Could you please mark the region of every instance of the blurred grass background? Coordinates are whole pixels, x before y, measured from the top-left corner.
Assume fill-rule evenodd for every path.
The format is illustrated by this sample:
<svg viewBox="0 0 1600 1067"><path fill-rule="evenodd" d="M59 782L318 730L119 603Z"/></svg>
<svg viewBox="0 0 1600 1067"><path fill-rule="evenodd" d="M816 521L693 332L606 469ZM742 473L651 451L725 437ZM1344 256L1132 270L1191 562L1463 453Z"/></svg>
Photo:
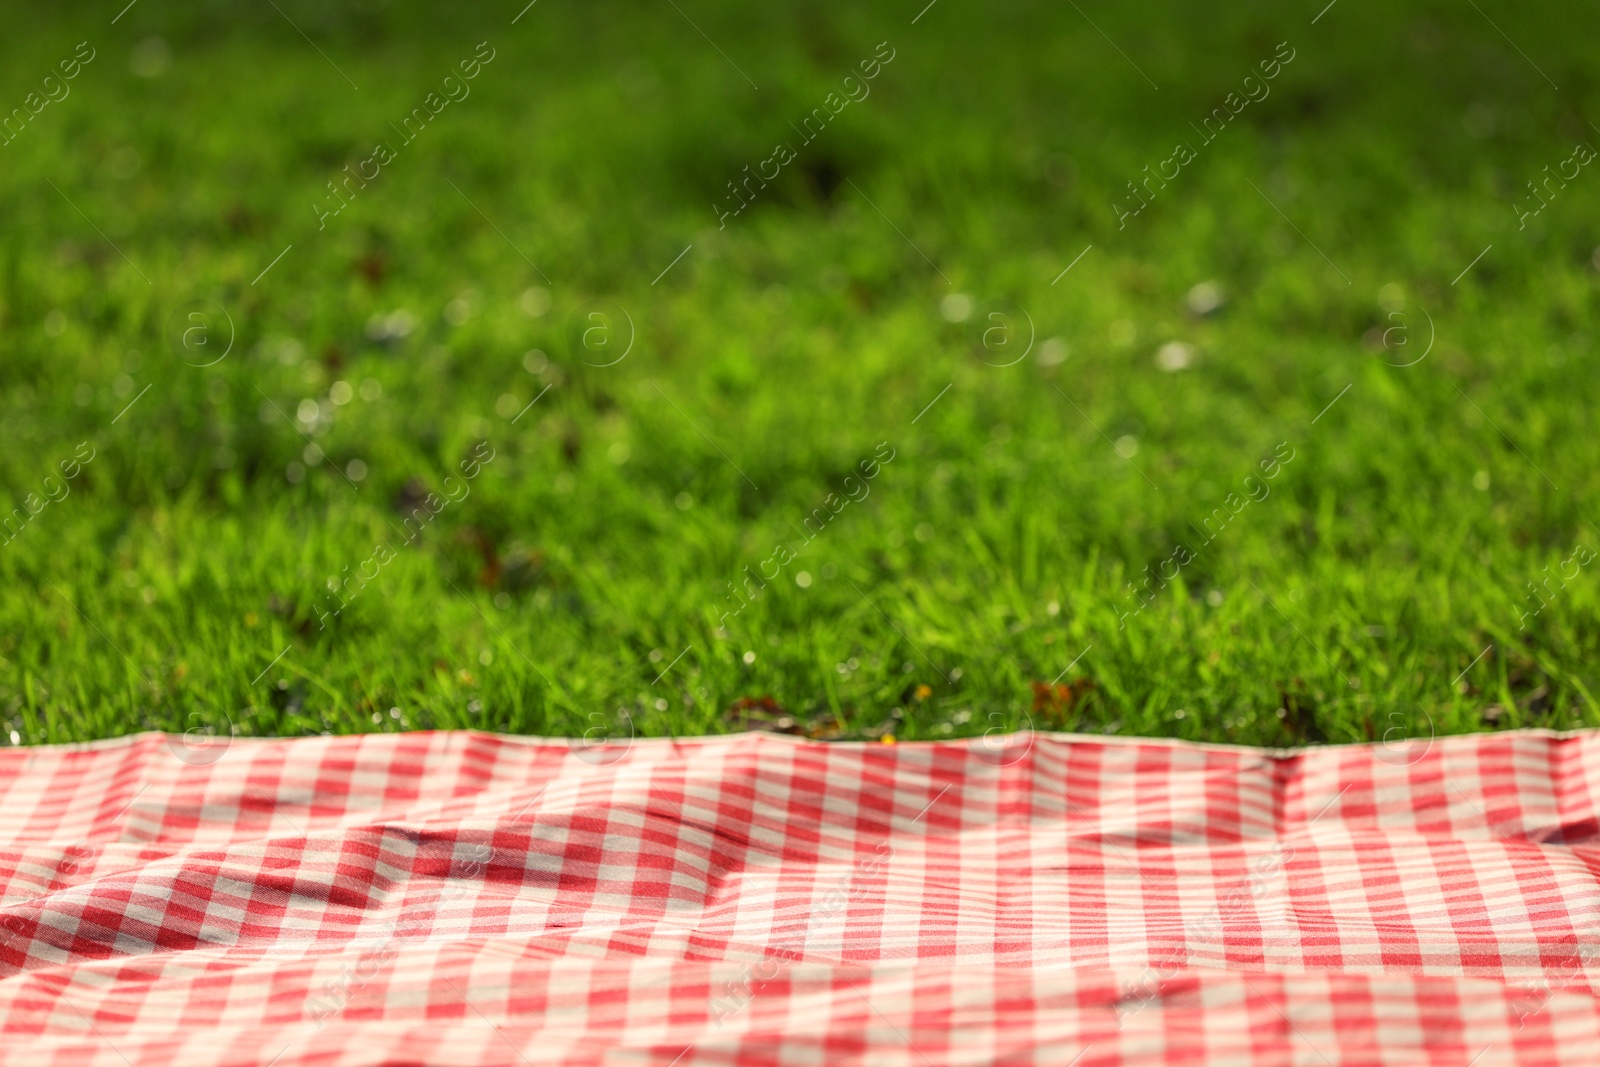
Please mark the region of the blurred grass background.
<svg viewBox="0 0 1600 1067"><path fill-rule="evenodd" d="M0 547L0 734L12 743L89 739L151 728L280 733L462 727L597 737L714 732L757 720L819 736L930 738L1028 726L1282 744L1599 721L1594 445L1597 176L1584 166L1519 228L1536 182L1600 136L1584 7L1444 4L1177 5L918 4L514 3L462 11L405 3L143 3L16 9L0 35L0 107L24 109L0 155L0 507L24 519ZM1210 144L1193 129L1283 43L1295 56ZM394 131L483 41L495 56L410 144ZM809 145L794 128L883 45L894 57ZM313 206L382 140L396 157L321 230ZM1198 156L1121 227L1113 203L1183 140ZM1207 544L1202 525L1278 448L1294 458ZM783 141L797 156L736 218L714 207ZM895 457L809 542L802 523L883 447ZM28 99L82 41L95 55L37 115ZM783 544L795 555L746 608L728 597ZM408 543L402 522L428 495L465 491ZM1194 557L1165 588L1129 589L1183 543ZM83 444L95 457L67 482L59 468ZM493 454L469 482L460 464Z"/></svg>

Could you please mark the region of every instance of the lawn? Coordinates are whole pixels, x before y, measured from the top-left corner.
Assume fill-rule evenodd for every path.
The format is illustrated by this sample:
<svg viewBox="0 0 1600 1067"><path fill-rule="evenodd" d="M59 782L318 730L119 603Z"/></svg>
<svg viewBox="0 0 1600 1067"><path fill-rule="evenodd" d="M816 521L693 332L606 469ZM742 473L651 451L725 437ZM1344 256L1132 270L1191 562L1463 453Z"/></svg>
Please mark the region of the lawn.
<svg viewBox="0 0 1600 1067"><path fill-rule="evenodd" d="M12 744L84 740L155 728L284 735L463 727L601 739L776 727L825 737L924 740L1026 726L1262 744L1396 740L1447 732L1600 723L1600 481L1594 462L1600 225L1595 52L1579 5L1415 4L933 4L498 3L464 10L398 3L132 5L115 0L11 10L0 44L0 281L0 735Z"/></svg>

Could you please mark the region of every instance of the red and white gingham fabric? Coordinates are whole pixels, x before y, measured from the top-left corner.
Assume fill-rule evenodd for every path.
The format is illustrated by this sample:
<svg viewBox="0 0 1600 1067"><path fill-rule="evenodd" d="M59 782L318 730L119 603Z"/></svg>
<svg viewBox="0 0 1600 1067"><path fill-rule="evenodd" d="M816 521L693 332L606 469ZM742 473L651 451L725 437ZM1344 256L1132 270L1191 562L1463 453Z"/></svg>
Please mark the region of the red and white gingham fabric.
<svg viewBox="0 0 1600 1067"><path fill-rule="evenodd" d="M818 744L761 734L583 749L564 742L456 732L236 741L207 765L161 734L79 746L0 749L0 1062L55 1065L704 1064L1466 1064L1600 1062L1600 822L1600 735L1526 732L1290 752L1060 735L921 744Z"/></svg>

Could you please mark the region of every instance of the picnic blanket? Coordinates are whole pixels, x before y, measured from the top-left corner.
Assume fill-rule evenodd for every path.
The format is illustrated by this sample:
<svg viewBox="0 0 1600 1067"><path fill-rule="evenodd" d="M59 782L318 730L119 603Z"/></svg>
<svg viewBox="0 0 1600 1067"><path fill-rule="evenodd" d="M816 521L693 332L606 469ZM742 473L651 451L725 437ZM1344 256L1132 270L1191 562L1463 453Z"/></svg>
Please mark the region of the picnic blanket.
<svg viewBox="0 0 1600 1067"><path fill-rule="evenodd" d="M438 732L209 742L150 733L87 745L0 748L0 1063L57 1065L704 1064L1467 1064L1600 1062L1600 820L1600 733L1520 732L1290 751L1031 733L929 743L820 743L767 734L612 744Z"/></svg>

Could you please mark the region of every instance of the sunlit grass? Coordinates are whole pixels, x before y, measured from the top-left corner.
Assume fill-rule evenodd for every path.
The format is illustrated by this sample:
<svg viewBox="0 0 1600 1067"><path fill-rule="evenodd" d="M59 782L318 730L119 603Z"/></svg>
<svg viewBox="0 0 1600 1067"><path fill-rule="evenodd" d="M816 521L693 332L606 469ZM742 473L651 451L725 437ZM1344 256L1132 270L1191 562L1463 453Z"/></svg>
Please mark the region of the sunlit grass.
<svg viewBox="0 0 1600 1067"><path fill-rule="evenodd" d="M762 718L819 736L929 738L1033 726L1267 743L1380 740L1492 727L1596 723L1599 487L1593 462L1597 215L1587 167L1519 229L1528 183L1599 136L1583 120L1590 55L1573 14L1531 12L1517 33L1559 94L1470 8L1421 4L1374 37L1363 12L1094 11L1126 59L1069 7L943 5L927 11L694 10L730 64L676 13L605 4L457 15L289 10L327 60L269 9L132 10L112 28L99 8L46 13L0 37L0 102L15 100L87 35L99 51L57 101L0 151L0 482L20 533L0 549L0 734L25 742L88 739L150 728L286 733L462 727L598 737L719 731ZM1132 218L1112 206L1287 39L1295 59ZM486 40L496 55L410 144L390 130ZM809 144L793 128L887 41L894 59ZM797 152L736 217L717 208L780 141ZM387 139L399 150L329 218L329 186Z"/></svg>

